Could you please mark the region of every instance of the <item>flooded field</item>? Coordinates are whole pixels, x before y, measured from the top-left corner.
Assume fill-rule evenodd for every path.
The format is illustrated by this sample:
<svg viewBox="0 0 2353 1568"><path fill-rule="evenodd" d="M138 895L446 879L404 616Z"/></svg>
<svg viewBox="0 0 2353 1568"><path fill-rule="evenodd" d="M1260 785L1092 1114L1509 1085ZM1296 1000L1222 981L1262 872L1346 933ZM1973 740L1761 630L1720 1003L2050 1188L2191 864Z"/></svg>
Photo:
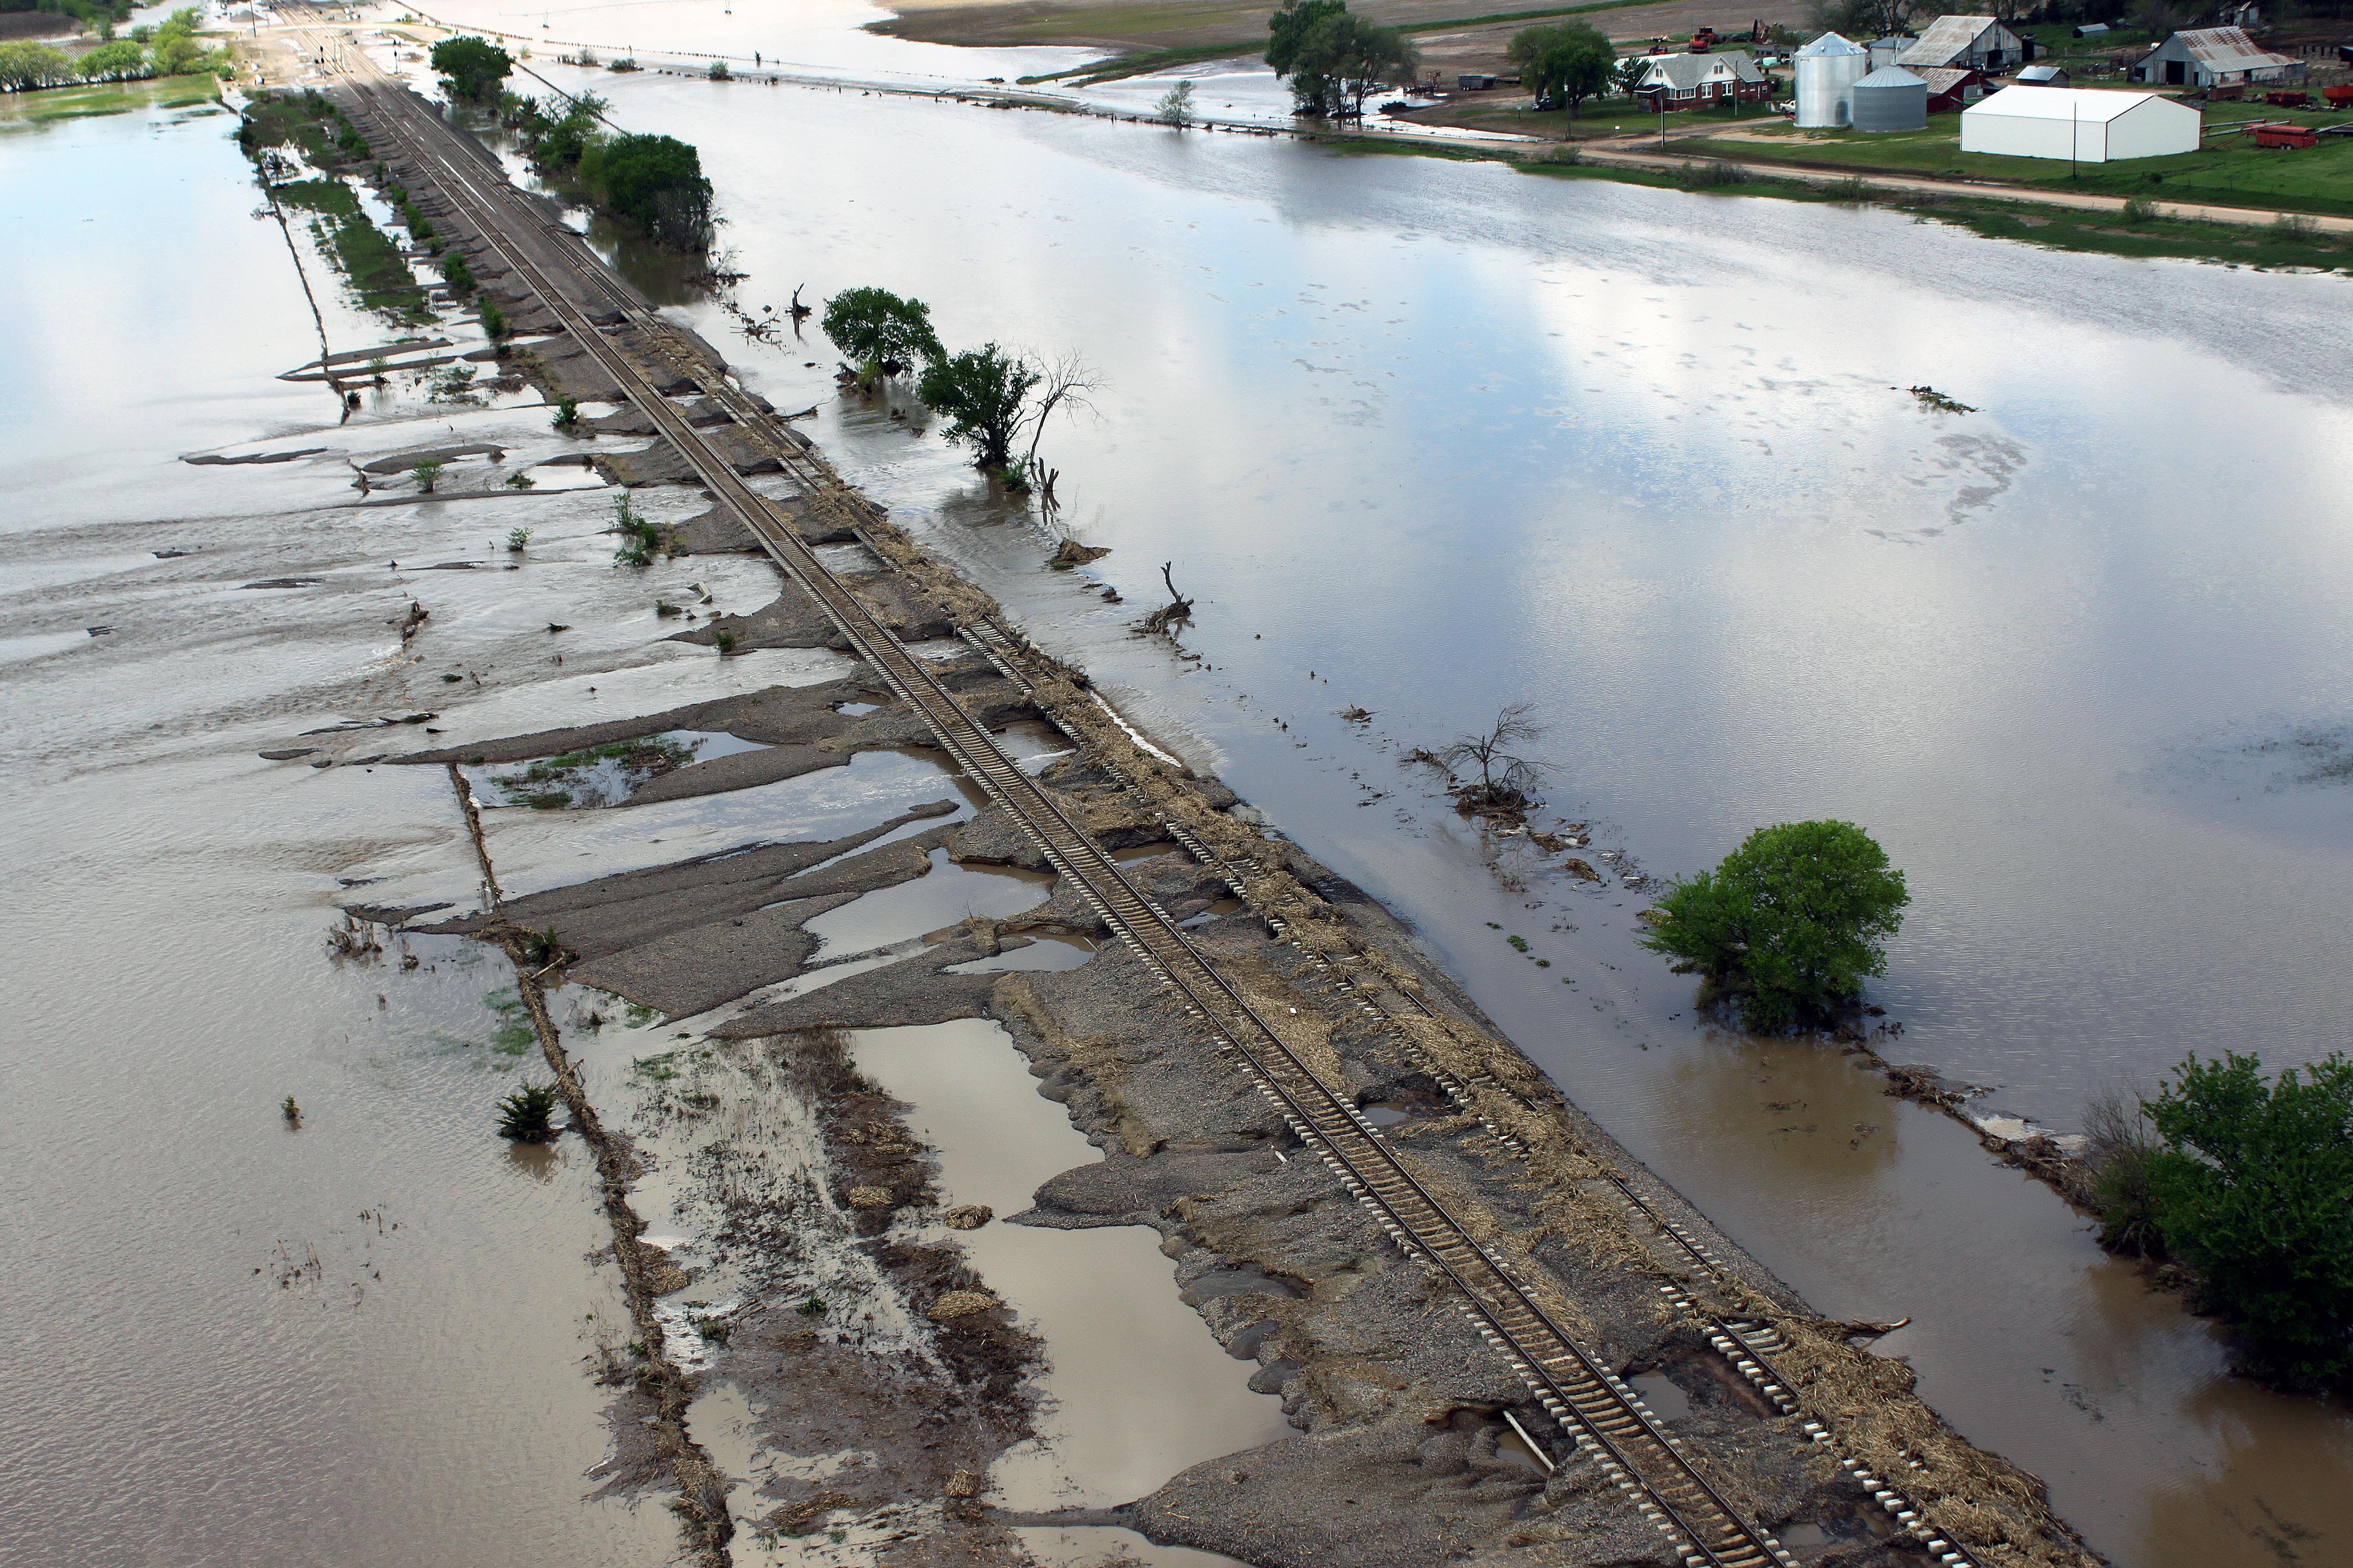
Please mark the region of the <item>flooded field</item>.
<svg viewBox="0 0 2353 1568"><path fill-rule="evenodd" d="M1049 432L1069 533L1113 552L1079 574L1039 570L1052 536L879 406L833 402L823 340L734 353L779 406L818 404L828 449L1168 742L1214 767L1311 850L1392 903L1572 1096L1830 1313L1915 1321L1882 1348L1911 1358L1941 1411L2050 1479L2062 1510L2120 1562L2189 1564L2353 1532L2321 1478L2353 1457L2345 1415L2230 1381L2218 1337L2093 1247L2079 1220L1969 1140L1814 1049L1721 1036L1693 1017L1689 988L1630 941L1642 882L1709 864L1755 825L1824 814L1862 822L1910 875L1915 907L1875 996L1905 1028L1880 1049L1989 1089L1975 1108L2067 1131L2087 1093L2228 1044L2295 1063L2343 1042L2334 974L2353 959L2336 893L2353 863L2342 772L2352 721L2345 538L2325 475L2353 448L2353 410L2327 367L2346 350L2346 281L2051 255L1881 213L1692 196L1271 143L786 89L752 97L661 78L614 89L620 115L704 146L753 306L873 281L925 298L946 341L1083 350L1103 374L1099 413ZM1591 826L1609 881L1588 890L1480 842L1401 755L1520 697L1543 705L1555 809ZM1198 605L1183 661L1128 631L1167 562ZM1981 410L1940 416L1901 390L1926 383ZM789 188L766 176L768 146L795 149ZM725 318L687 306L716 342Z"/></svg>
<svg viewBox="0 0 2353 1568"><path fill-rule="evenodd" d="M752 307L877 282L928 299L947 342L1082 350L1103 373L1096 413L1048 432L1070 533L1113 552L1082 574L1046 574L1047 531L881 407L836 400L828 344L748 345L708 302L683 309L869 489L1145 722L1402 915L1573 1098L1829 1314L1915 1321L1884 1342L1964 1432L2035 1470L2101 1552L2150 1568L2343 1554L2353 1422L2227 1380L2218 1338L2098 1252L2058 1201L1834 1056L1712 1031L1630 931L1647 881L1706 865L1759 823L1831 814L1868 826L1911 876L1915 908L1877 995L1905 1033L1882 1050L1989 1088L1981 1107L2067 1129L2085 1092L2228 1044L2296 1062L2342 1044L2353 577L2331 478L2353 453L2346 282L2048 255L1878 213L1694 196L840 92L566 73L614 98L616 119L702 145ZM449 942L337 966L321 946L345 879L465 905L477 877L440 771L258 763L257 750L303 744L349 764L409 738L298 731L427 711L449 742L839 673L830 654L648 652L656 597L702 581L727 610L765 596L765 568L708 558L639 578L606 571L610 500L590 489L359 510L342 460L191 468L183 454L301 452L337 418L325 391L274 378L322 352L288 256L217 117L155 116L0 136L0 342L18 374L0 388L5 752L26 827L2 856L12 1005L38 1023L9 1062L11 1223L32 1245L0 1301L35 1336L5 1373L7 1439L30 1462L0 1521L45 1557L249 1561L287 1549L352 1563L475 1563L488 1531L513 1561L651 1562L675 1539L660 1508L582 1500L607 1448L601 1393L579 1372L615 1300L582 1151L509 1152L487 1130L518 1068L503 960ZM735 842L779 821L839 834L946 793L930 764L881 752L782 786L628 811L495 809L488 836L513 889L550 887ZM1555 809L1588 823L1610 881L1583 889L1479 840L1400 755L1518 698L1543 705ZM843 955L1043 896L1017 877L944 867L811 923ZM956 1195L1032 1184L950 1111L1019 1103L1018 1075L956 1093L884 1033L860 1058L933 1121ZM1061 1408L1104 1468L1028 1477L1031 1491L1109 1500L1157 1464L1090 1374ZM513 467L565 455L536 407L432 410L440 440L500 444ZM1178 1312L1146 1234L990 1231L1009 1245L1093 1248ZM1128 632L1167 562L1198 605L1186 662ZM361 458L418 441L425 410L387 395L332 441ZM413 664L394 628L412 597L470 631ZM1191 1430L1249 1442L1262 1415L1233 1375ZM639 47L718 47L645 5ZM382 334L324 290L334 349ZM1927 382L1981 411L1938 416L1897 389ZM616 1034L597 1089L624 1094L630 1042ZM527 518L535 539L515 574L496 542Z"/></svg>

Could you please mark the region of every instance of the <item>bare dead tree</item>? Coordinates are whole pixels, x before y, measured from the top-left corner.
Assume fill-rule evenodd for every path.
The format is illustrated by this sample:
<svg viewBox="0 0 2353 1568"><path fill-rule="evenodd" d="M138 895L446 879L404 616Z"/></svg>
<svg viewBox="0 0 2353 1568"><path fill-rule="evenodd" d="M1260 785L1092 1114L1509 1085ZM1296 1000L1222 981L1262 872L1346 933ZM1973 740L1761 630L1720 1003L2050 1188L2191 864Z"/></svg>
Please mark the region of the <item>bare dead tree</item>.
<svg viewBox="0 0 2353 1568"><path fill-rule="evenodd" d="M1173 563L1164 563L1162 574L1172 602L1148 615L1138 624L1138 630L1148 633L1162 633L1190 620L1194 602L1184 596L1175 588L1172 573Z"/></svg>
<svg viewBox="0 0 2353 1568"><path fill-rule="evenodd" d="M1040 374L1040 388L1030 408L1031 438L1024 462L1026 469L1034 473L1038 447L1048 420L1057 409L1066 406L1072 412L1094 412L1089 395L1101 389L1102 378L1077 351L1070 351L1054 361L1036 367Z"/></svg>
<svg viewBox="0 0 2353 1568"><path fill-rule="evenodd" d="M789 313L797 324L813 313L813 309L802 303L800 296L805 285L796 286L789 307Z"/></svg>
<svg viewBox="0 0 2353 1568"><path fill-rule="evenodd" d="M1540 804L1535 797L1547 765L1522 754L1522 749L1545 735L1547 728L1534 718L1535 703L1520 701L1504 705L1493 724L1483 731L1463 735L1434 754L1434 760L1451 776L1475 763L1478 770L1477 781L1463 780L1450 786L1463 809L1517 816Z"/></svg>

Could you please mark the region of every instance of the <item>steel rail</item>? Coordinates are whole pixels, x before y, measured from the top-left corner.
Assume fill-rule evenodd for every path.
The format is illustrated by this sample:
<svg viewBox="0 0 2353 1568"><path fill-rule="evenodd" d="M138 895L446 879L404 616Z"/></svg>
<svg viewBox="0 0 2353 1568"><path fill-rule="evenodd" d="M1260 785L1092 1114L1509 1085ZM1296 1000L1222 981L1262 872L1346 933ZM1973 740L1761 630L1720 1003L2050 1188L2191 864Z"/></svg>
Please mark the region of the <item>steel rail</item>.
<svg viewBox="0 0 2353 1568"><path fill-rule="evenodd" d="M386 90L364 56L364 70L343 67L385 132L425 163L442 196L540 298L655 425L713 494L739 514L782 571L809 593L885 682L923 718L947 753L1012 815L1122 940L1249 1068L1260 1089L1407 1253L1451 1279L1473 1325L1504 1353L1544 1405L1688 1561L1720 1568L1756 1568L1795 1561L1701 1475L1631 1390L1575 1342L1503 1259L1482 1244L1400 1160L1355 1104L1323 1081L1157 907L1143 896L1038 783L1012 763L941 681L813 552L626 356L510 237L498 209L522 205L512 184L483 171L447 125L401 91ZM677 364L678 345L667 324L596 278L596 268L570 254L577 237L551 235L558 258L662 346L664 355L753 431L764 416L716 366ZM828 510L846 505L840 482L794 450L792 467ZM549 226L535 213L526 221L544 234Z"/></svg>

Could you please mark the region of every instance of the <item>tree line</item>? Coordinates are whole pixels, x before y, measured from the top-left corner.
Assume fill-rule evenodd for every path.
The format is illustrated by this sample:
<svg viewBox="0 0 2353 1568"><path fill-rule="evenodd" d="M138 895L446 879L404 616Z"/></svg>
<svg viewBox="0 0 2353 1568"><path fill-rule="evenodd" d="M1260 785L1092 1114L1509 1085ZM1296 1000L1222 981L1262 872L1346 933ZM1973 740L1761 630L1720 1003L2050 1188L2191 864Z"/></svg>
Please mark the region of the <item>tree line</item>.
<svg viewBox="0 0 2353 1568"><path fill-rule="evenodd" d="M229 62L226 48L208 49L195 37L200 18L195 7L174 11L159 26L142 25L77 57L42 43L20 42L0 44L0 90L23 91L78 84L113 83L160 77L202 74L227 69Z"/></svg>
<svg viewBox="0 0 2353 1568"><path fill-rule="evenodd" d="M712 187L702 170L697 148L666 135L615 132L602 120L608 102L592 94L553 93L541 101L505 89L514 60L505 50L477 37L459 37L435 45L429 58L455 101L489 106L515 132L537 168L580 187L602 210L664 245L685 250L705 250L712 241L716 223Z"/></svg>

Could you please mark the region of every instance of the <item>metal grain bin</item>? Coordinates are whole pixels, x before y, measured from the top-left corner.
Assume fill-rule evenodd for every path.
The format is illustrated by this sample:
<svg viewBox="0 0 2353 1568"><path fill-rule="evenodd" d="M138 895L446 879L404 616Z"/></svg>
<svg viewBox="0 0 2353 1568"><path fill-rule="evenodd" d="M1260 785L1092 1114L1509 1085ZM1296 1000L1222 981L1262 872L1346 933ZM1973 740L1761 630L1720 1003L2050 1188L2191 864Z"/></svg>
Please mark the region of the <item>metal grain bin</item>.
<svg viewBox="0 0 2353 1568"><path fill-rule="evenodd" d="M1925 130L1926 123L1927 86L1923 79L1902 68L1890 66L1872 72L1855 82L1852 90L1852 125L1856 131L1876 132Z"/></svg>
<svg viewBox="0 0 2353 1568"><path fill-rule="evenodd" d="M1811 129L1839 129L1850 123L1852 88L1869 68L1867 51L1835 33L1826 33L1799 49L1795 55L1796 126Z"/></svg>

